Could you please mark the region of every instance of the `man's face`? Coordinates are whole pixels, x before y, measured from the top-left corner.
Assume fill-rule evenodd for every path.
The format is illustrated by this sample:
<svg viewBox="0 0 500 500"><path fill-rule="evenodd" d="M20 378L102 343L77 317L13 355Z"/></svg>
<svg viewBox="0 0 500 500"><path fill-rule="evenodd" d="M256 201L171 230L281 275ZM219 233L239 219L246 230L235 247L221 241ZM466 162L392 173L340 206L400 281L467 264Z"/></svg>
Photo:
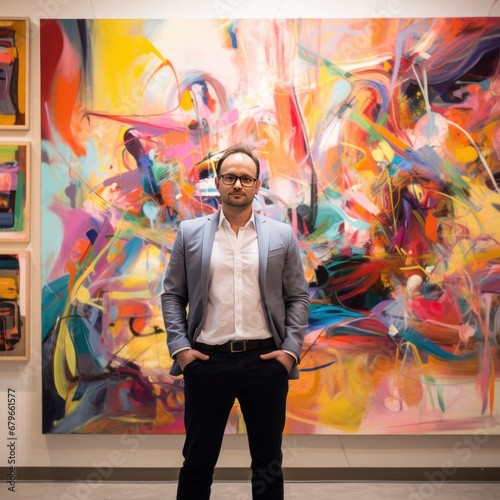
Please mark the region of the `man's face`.
<svg viewBox="0 0 500 500"><path fill-rule="evenodd" d="M252 187L243 187L239 178L234 185L225 185L220 178L216 178L215 183L218 190L223 204L233 207L239 207L244 208L252 204L254 196L257 194L262 182L258 179ZM257 177L257 167L251 158L243 153L236 153L227 157L221 166L219 175L226 175L231 174L239 177L244 176L255 178Z"/></svg>

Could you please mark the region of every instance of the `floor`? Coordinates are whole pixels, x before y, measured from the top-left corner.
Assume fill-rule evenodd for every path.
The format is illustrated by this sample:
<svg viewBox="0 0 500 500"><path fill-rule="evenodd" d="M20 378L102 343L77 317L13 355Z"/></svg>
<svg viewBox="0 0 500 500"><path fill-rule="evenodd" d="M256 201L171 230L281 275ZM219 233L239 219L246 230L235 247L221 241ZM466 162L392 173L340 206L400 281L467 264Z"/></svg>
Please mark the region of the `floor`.
<svg viewBox="0 0 500 500"><path fill-rule="evenodd" d="M360 500L421 500L425 499L438 500L500 500L500 483L440 483L436 482L416 483L361 483L323 482L288 482L285 486L285 500ZM50 500L161 500L175 500L176 483L170 482L140 483L95 482L66 483L62 482L17 482L15 486L15 494L10 496L5 493L14 493L8 490L9 484L2 481L6 492L0 491L0 498ZM212 500L251 500L249 484L241 482L215 482L212 489Z"/></svg>

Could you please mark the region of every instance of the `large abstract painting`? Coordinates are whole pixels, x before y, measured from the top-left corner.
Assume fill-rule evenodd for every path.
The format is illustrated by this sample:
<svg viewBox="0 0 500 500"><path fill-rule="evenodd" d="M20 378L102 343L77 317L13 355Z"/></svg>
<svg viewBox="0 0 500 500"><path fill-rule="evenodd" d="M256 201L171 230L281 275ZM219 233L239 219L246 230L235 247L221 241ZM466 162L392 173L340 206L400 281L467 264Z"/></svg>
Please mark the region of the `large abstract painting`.
<svg viewBox="0 0 500 500"><path fill-rule="evenodd" d="M500 19L489 18L440 19L148 20L45 20L41 22L43 356L44 424L45 433L183 433L183 379L171 377L159 300L164 273L179 221L215 212L220 205L214 185L214 158L229 145L248 142L261 160L263 185L254 209L290 224L300 245L312 300L310 319L300 365L301 379L290 384L286 433L333 434L470 433L476 431L500 433ZM227 427L228 434L245 432L236 404Z"/></svg>

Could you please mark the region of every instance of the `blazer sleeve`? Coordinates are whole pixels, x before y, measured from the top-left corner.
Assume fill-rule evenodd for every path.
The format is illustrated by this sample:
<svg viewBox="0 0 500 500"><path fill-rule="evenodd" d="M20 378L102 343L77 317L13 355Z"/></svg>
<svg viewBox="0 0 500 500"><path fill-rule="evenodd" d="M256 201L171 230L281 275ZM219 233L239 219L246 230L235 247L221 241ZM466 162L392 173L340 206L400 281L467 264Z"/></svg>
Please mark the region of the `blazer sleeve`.
<svg viewBox="0 0 500 500"><path fill-rule="evenodd" d="M187 312L188 298L188 288L184 241L184 230L183 223L181 222L171 253L164 282L164 291L161 296L162 313L167 333L167 345L170 353L191 347L188 336Z"/></svg>
<svg viewBox="0 0 500 500"><path fill-rule="evenodd" d="M301 258L298 244L290 227L288 227L288 248L285 258L282 281L283 299L285 306L285 330L284 339L280 349L290 351L295 354L296 359L300 359L301 351L304 337L308 324L310 300L308 285L304 275L304 270Z"/></svg>

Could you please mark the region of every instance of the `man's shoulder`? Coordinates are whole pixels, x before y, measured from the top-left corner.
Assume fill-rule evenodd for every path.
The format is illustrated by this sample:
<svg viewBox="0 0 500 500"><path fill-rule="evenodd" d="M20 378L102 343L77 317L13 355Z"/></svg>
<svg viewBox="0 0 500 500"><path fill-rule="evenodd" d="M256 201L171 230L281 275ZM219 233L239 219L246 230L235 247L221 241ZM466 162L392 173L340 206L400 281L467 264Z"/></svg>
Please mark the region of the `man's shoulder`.
<svg viewBox="0 0 500 500"><path fill-rule="evenodd" d="M203 226L208 223L213 221L217 219L219 215L218 212L212 214L195 218L190 219L186 219L181 221L180 225L182 225L183 229L192 229Z"/></svg>
<svg viewBox="0 0 500 500"><path fill-rule="evenodd" d="M291 227L290 226L287 222L283 221L279 221L277 220L261 214L257 214L259 215L256 215L256 220L260 220L263 223L269 225L269 227L273 230L279 231L282 232L287 232L291 231Z"/></svg>

